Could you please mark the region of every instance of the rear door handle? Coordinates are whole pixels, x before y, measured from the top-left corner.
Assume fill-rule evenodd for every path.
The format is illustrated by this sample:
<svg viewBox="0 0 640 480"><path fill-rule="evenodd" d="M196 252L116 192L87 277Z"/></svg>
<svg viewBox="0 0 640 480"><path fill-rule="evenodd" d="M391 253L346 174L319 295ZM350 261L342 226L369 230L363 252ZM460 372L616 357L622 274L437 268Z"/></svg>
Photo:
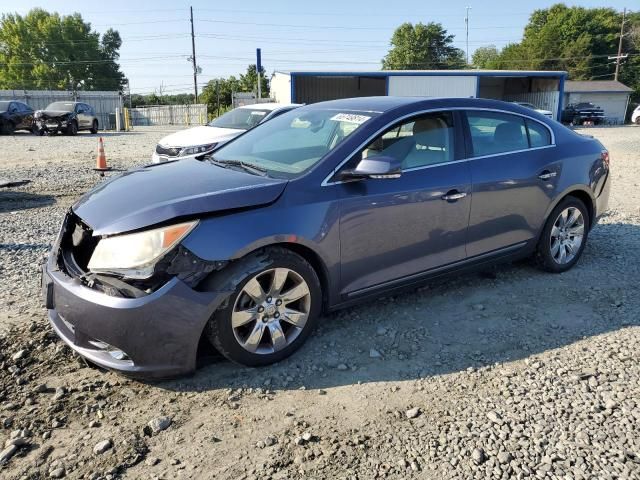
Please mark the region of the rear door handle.
<svg viewBox="0 0 640 480"><path fill-rule="evenodd" d="M456 191L458 190L451 190L441 197L444 200L450 202L454 202L467 196L467 193Z"/></svg>
<svg viewBox="0 0 640 480"><path fill-rule="evenodd" d="M538 176L539 179L543 180L547 180L557 176L557 172L552 172L548 170L543 170Z"/></svg>

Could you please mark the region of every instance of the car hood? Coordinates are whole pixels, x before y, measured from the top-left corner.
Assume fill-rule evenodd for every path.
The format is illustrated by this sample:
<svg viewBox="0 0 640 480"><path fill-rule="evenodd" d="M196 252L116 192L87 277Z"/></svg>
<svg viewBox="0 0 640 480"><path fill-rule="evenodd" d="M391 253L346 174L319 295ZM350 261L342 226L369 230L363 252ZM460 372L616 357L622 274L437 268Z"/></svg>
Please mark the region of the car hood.
<svg viewBox="0 0 640 480"><path fill-rule="evenodd" d="M199 126L197 127L179 131L162 138L158 143L164 147L184 147L224 142L236 137L246 130L224 128L205 126Z"/></svg>
<svg viewBox="0 0 640 480"><path fill-rule="evenodd" d="M257 207L275 201L281 194L287 184L286 180L264 177L216 166L207 161L189 160L151 165L126 172L86 193L71 209L92 229L95 235L108 235L140 229L177 218L241 208Z"/></svg>
<svg viewBox="0 0 640 480"><path fill-rule="evenodd" d="M51 118L68 116L72 114L73 112L64 111L46 110L40 110L41 114L46 117Z"/></svg>

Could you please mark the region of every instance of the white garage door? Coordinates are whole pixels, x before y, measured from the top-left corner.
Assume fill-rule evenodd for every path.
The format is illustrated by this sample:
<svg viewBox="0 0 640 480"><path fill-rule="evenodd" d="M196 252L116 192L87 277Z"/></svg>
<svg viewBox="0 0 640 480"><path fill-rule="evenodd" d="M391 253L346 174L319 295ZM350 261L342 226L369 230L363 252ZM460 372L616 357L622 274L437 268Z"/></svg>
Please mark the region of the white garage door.
<svg viewBox="0 0 640 480"><path fill-rule="evenodd" d="M477 76L389 76L389 95L394 96L413 96L436 97L476 97L477 80Z"/></svg>
<svg viewBox="0 0 640 480"><path fill-rule="evenodd" d="M570 93L570 101L573 103L586 102L590 102L602 108L609 119L619 122L623 121L625 116L628 98L628 94L624 93Z"/></svg>

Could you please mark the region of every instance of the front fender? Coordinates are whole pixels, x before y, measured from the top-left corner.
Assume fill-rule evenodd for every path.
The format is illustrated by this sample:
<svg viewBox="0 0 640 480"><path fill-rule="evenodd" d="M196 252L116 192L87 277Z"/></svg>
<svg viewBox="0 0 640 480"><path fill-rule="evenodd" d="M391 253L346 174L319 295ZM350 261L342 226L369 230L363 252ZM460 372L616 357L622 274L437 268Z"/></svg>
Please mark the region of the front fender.
<svg viewBox="0 0 640 480"><path fill-rule="evenodd" d="M319 258L331 279L339 279L340 269L339 207L336 201L323 202L295 205L283 203L257 209L204 218L199 224L185 239L182 244L201 259L209 261L230 261L241 258L253 251L271 245L287 243L301 246L312 252ZM338 285L339 281L334 281L331 286Z"/></svg>

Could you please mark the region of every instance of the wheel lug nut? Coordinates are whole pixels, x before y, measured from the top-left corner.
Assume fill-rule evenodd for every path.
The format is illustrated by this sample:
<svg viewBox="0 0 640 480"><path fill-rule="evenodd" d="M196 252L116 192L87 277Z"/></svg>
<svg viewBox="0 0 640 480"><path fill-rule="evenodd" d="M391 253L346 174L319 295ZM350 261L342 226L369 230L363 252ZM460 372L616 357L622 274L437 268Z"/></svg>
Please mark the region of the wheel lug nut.
<svg viewBox="0 0 640 480"><path fill-rule="evenodd" d="M271 303L272 299L272 297L268 296L270 297L267 297L266 301L268 302L266 303Z"/></svg>
<svg viewBox="0 0 640 480"><path fill-rule="evenodd" d="M261 313L265 311L263 310L265 310L263 306L261 306L258 308L258 312Z"/></svg>
<svg viewBox="0 0 640 480"><path fill-rule="evenodd" d="M276 302L276 305L280 306L282 304L282 300L278 299Z"/></svg>
<svg viewBox="0 0 640 480"><path fill-rule="evenodd" d="M280 315L277 311L274 315L275 318L279 318L280 316Z"/></svg>

